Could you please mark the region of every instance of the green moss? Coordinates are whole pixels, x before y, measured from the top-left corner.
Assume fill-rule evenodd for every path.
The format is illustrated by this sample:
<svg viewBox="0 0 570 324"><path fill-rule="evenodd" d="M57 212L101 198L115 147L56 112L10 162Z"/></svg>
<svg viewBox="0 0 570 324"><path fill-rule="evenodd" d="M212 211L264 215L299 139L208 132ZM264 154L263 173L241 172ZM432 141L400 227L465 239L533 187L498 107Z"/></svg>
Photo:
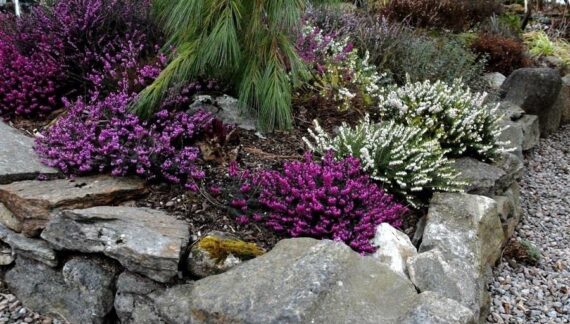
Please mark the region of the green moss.
<svg viewBox="0 0 570 324"><path fill-rule="evenodd" d="M255 243L250 243L235 239L229 239L216 236L210 236L210 235L201 239L197 244L199 248L209 253L210 257L214 259L218 263L222 262L231 254L241 259L250 259L265 253L266 252Z"/></svg>

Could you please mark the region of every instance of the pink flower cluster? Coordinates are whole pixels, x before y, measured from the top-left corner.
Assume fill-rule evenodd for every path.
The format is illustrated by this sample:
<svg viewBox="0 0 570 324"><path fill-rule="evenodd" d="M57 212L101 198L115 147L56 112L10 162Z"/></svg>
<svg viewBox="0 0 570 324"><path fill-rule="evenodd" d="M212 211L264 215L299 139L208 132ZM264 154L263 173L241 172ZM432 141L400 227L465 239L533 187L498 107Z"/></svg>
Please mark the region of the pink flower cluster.
<svg viewBox="0 0 570 324"><path fill-rule="evenodd" d="M403 216L407 211L406 207L396 202L391 195L387 194L380 188L361 170L359 160L351 157L336 161L330 151L321 162L314 162L311 155L307 155L304 161L291 162L285 163L283 171L264 171L253 175L237 170L236 165L230 166L230 176L241 178L243 182L237 196L231 201L231 205L239 214L238 221L244 223L252 221L261 222L271 229L292 237L309 237L342 241L359 253L371 253L376 250L371 241L379 224L386 222L396 227L401 227Z"/></svg>

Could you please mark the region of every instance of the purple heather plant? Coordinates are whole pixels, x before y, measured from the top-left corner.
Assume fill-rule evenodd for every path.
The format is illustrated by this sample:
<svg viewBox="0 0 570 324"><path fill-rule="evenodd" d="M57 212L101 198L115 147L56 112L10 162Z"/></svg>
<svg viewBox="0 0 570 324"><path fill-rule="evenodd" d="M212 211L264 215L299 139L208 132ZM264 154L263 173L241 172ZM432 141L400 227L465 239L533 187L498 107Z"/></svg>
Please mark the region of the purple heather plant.
<svg viewBox="0 0 570 324"><path fill-rule="evenodd" d="M253 174L239 171L235 163L230 166L229 175L242 181L239 191L231 201L231 205L238 213L238 222L245 223L252 221L260 222L274 231L293 237L305 236L320 239L331 239L344 242L357 252L363 253L373 253L376 249L371 242L375 234L376 227L380 224L386 222L396 227L400 227L407 209L379 187L361 170L359 160L350 156L337 162L330 151L321 162L314 161L311 155L307 154L304 161L286 162L282 172L269 170Z"/></svg>
<svg viewBox="0 0 570 324"><path fill-rule="evenodd" d="M86 95L92 97L101 93L105 95L122 89L126 85L117 83L122 80L132 87L140 83L140 78L145 78L144 74L133 75L133 65L142 59L152 57L156 61L166 61L157 55L160 42L160 35L156 34L149 18L150 5L148 0L58 0L51 6L38 5L34 7L31 12L18 19L11 15L0 15L0 115L7 117L18 115L29 117L41 117L63 105L62 97L73 98ZM132 77L124 78L125 73ZM148 71L149 75L155 71Z"/></svg>

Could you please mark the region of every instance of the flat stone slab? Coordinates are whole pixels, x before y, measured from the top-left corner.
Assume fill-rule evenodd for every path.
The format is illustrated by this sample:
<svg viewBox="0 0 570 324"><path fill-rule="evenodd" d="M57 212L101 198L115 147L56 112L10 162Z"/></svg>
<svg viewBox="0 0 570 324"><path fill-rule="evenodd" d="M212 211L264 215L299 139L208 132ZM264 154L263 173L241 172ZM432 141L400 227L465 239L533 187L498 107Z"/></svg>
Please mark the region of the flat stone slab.
<svg viewBox="0 0 570 324"><path fill-rule="evenodd" d="M509 153L504 153L492 164L482 162L469 157L460 158L455 161L455 168L461 173L457 179L467 183L464 189L469 193L491 196L501 193L512 185L512 183L521 178L524 168L524 164L516 155Z"/></svg>
<svg viewBox="0 0 570 324"><path fill-rule="evenodd" d="M58 261L56 253L44 240L25 237L25 236L14 232L0 224L0 240L10 245L15 253L46 264L52 267L56 267L58 265Z"/></svg>
<svg viewBox="0 0 570 324"><path fill-rule="evenodd" d="M57 212L40 236L47 241L58 250L64 250L77 251L85 253L102 253L118 261L125 267L134 272L139 273L159 282L168 282L177 275L182 252L188 244L190 235L187 224L161 211L145 208L121 207L95 207L87 209L65 210Z"/></svg>
<svg viewBox="0 0 570 324"><path fill-rule="evenodd" d="M19 222L3 223L8 227L16 231L20 231L27 236L37 236L44 227L51 217L51 212L56 209L68 209L85 208L104 205L111 205L136 198L146 193L144 180L132 178L121 178L106 176L91 177L45 181L23 181L0 186L0 200L11 212Z"/></svg>
<svg viewBox="0 0 570 324"><path fill-rule="evenodd" d="M5 184L16 181L36 179L39 175L57 175L58 171L42 164L33 149L34 139L25 135L0 120L0 184Z"/></svg>

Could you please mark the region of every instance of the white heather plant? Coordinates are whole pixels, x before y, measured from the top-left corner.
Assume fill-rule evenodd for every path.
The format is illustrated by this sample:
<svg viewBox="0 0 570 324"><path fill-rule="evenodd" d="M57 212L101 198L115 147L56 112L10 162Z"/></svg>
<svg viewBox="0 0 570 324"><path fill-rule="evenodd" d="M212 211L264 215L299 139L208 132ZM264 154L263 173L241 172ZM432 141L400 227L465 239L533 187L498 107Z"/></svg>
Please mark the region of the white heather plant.
<svg viewBox="0 0 570 324"><path fill-rule="evenodd" d="M329 150L333 150L338 158L353 156L361 159L362 167L372 178L381 182L386 190L403 198L413 207L419 207L425 204L432 193L436 191L447 191L456 192L461 191L463 184L455 178L459 175L453 167L453 163L445 157L445 153L437 141L424 136L426 130L416 127L410 127L398 124L394 121L388 121L377 124L370 121L370 117L367 115L355 128L344 124L340 127L337 136L332 137L319 126L318 121L314 121L314 130L309 129L311 140L304 138L305 142L311 150L323 155Z"/></svg>
<svg viewBox="0 0 570 324"><path fill-rule="evenodd" d="M426 130L426 135L438 140L443 149L447 151L449 156L457 157L466 155L491 160L500 152L506 143L499 142L498 137L503 129L500 122L501 117L497 110L499 106L492 106L484 104L486 93L473 93L460 80L456 80L450 85L440 81L433 82L427 81L414 83L408 82L405 86L388 88L381 98L379 106L381 117L388 119L393 119L406 125L419 127Z"/></svg>

